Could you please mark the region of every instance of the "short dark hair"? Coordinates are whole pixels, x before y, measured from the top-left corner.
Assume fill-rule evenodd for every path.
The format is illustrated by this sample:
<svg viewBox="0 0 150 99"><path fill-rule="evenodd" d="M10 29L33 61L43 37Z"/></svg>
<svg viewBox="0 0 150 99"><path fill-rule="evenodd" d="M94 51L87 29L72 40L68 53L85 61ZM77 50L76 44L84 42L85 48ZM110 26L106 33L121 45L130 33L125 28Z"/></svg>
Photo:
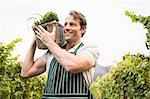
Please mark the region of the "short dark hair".
<svg viewBox="0 0 150 99"><path fill-rule="evenodd" d="M73 10L71 11L70 11L69 15L74 16L72 17L76 20L77 18L80 22L81 29L86 29L87 27L87 22L85 16L81 13L74 10ZM82 38L84 34L83 32L82 36Z"/></svg>

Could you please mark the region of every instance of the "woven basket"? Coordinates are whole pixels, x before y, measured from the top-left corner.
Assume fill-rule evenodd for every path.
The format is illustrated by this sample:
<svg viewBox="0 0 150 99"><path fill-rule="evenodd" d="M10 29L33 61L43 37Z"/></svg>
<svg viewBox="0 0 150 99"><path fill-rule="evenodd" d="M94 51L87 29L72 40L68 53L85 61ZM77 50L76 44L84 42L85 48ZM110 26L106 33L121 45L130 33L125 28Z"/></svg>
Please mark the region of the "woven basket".
<svg viewBox="0 0 150 99"><path fill-rule="evenodd" d="M49 32L51 33L53 29L53 26L57 27L56 28L55 41L61 48L65 43L64 37L63 26L57 22L56 21L53 21L40 25ZM36 45L37 45L39 49L43 49L43 50L47 49L47 46L42 43L41 40L36 37ZM36 36L36 33L35 34Z"/></svg>

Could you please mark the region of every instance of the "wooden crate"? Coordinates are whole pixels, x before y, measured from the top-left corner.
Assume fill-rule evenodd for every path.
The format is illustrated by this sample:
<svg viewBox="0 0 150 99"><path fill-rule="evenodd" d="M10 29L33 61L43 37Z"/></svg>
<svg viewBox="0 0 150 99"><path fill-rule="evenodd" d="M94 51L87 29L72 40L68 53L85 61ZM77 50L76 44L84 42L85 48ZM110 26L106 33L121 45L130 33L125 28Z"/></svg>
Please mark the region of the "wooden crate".
<svg viewBox="0 0 150 99"><path fill-rule="evenodd" d="M51 33L54 25L55 26L56 26L55 42L61 47L65 44L64 35L63 26L62 25L55 21L53 21L40 25L43 27L49 32ZM46 45L44 45L41 41L41 40L36 37L36 45L37 45L39 49L44 49L42 50L47 49ZM36 36L36 33L35 34Z"/></svg>

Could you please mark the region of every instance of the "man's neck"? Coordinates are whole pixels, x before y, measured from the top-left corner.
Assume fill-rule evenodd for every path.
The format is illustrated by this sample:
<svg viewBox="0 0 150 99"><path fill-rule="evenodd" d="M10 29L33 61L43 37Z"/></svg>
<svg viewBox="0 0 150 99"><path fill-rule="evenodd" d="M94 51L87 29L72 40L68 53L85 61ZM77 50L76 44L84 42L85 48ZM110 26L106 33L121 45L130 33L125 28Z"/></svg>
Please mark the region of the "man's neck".
<svg viewBox="0 0 150 99"><path fill-rule="evenodd" d="M68 50L72 48L76 45L80 43L80 41L76 42L68 42L67 41L66 50Z"/></svg>

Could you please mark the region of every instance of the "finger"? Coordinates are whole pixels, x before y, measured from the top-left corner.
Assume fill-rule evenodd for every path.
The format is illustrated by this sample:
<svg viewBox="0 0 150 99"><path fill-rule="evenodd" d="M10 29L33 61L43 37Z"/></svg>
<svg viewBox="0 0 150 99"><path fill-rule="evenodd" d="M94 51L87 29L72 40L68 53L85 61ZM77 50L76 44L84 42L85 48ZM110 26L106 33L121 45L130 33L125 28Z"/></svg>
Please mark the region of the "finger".
<svg viewBox="0 0 150 99"><path fill-rule="evenodd" d="M39 35L35 35L36 37L42 41L41 37Z"/></svg>
<svg viewBox="0 0 150 99"><path fill-rule="evenodd" d="M53 26L53 28L52 33L55 34L56 32L56 26Z"/></svg>
<svg viewBox="0 0 150 99"><path fill-rule="evenodd" d="M47 31L40 25L38 25L38 27L41 31L46 33Z"/></svg>
<svg viewBox="0 0 150 99"><path fill-rule="evenodd" d="M42 37L42 33L41 35L37 30L34 31L36 34L37 35L40 37Z"/></svg>
<svg viewBox="0 0 150 99"><path fill-rule="evenodd" d="M40 26L37 26L35 27L37 31L41 34L43 34L43 31L38 27Z"/></svg>

